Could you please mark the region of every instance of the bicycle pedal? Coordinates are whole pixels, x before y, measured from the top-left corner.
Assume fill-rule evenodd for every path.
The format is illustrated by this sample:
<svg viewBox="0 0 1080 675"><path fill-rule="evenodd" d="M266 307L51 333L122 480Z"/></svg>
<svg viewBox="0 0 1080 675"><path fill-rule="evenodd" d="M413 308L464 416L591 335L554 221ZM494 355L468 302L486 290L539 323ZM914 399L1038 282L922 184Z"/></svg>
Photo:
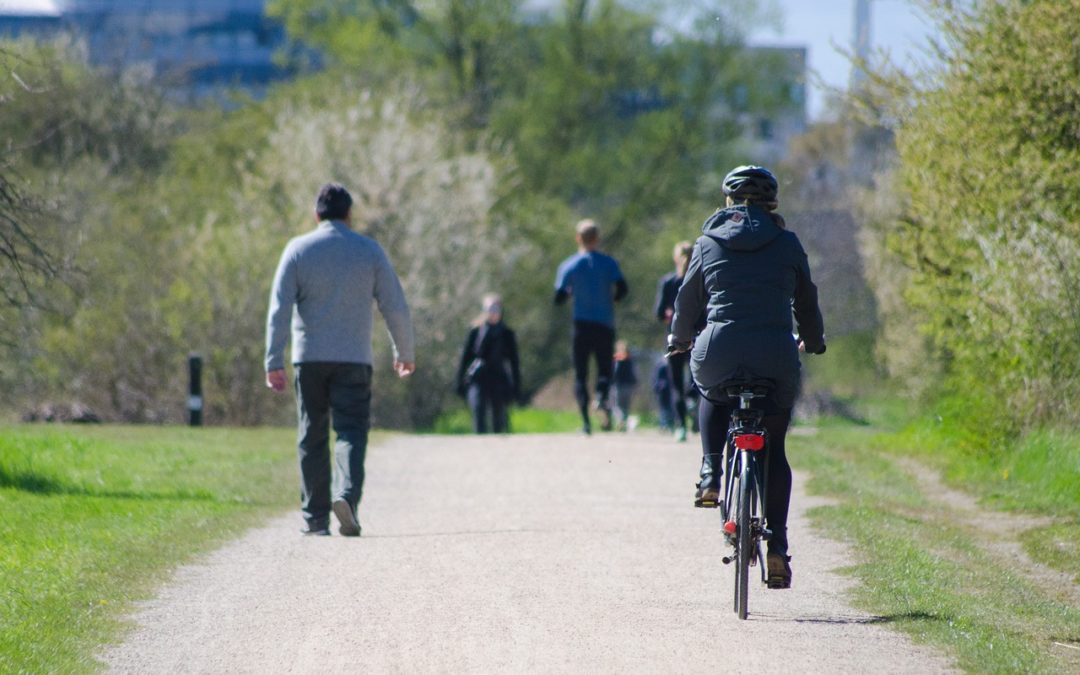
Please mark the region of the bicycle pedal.
<svg viewBox="0 0 1080 675"><path fill-rule="evenodd" d="M707 508L714 509L719 506L719 502L710 500L696 500L694 504L695 508Z"/></svg>
<svg viewBox="0 0 1080 675"><path fill-rule="evenodd" d="M735 560L734 559L733 557L723 556L722 559L723 564L727 565L731 563Z"/></svg>

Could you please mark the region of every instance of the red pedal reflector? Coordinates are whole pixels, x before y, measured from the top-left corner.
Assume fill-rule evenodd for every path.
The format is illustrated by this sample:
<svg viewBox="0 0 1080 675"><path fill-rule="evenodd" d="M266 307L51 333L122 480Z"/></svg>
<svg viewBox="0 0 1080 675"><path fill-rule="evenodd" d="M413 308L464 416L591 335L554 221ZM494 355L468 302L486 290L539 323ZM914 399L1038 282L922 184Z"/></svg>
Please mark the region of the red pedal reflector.
<svg viewBox="0 0 1080 675"><path fill-rule="evenodd" d="M765 439L762 435L754 434L741 434L734 437L734 444L736 448L746 450L760 450L764 448Z"/></svg>
<svg viewBox="0 0 1080 675"><path fill-rule="evenodd" d="M723 526L723 530L728 534L734 535L736 532L736 523L731 520L725 522Z"/></svg>

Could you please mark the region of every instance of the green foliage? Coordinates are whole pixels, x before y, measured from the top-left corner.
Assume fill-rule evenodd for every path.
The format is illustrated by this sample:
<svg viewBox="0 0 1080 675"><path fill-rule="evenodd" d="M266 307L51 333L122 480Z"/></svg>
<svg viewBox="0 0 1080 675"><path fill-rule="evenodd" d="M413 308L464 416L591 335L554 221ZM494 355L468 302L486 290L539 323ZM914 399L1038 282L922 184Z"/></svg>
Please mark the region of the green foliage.
<svg viewBox="0 0 1080 675"><path fill-rule="evenodd" d="M1000 0L966 10L942 2L939 9L948 46L934 80L912 91L896 135L899 158L898 180L905 198L901 218L886 239L888 247L909 269L904 296L947 368L949 393L982 412L971 424L991 430L994 441L1010 431L1044 423L1076 424L1080 418L1075 402L1080 395L1080 303L1080 175L1080 119L1073 113L1080 105L1080 66L1075 57L1075 36L1080 30L1080 2Z"/></svg>
<svg viewBox="0 0 1080 675"><path fill-rule="evenodd" d="M253 431L131 427L34 428L0 426L0 507L5 515L0 525L0 587L0 670L7 672L79 672L96 670L95 653L123 629L120 622L132 602L148 597L165 571L237 533L294 499L295 465L291 430Z"/></svg>
<svg viewBox="0 0 1080 675"><path fill-rule="evenodd" d="M339 180L355 191L357 222L386 248L403 280L418 325L420 376L404 382L390 376L387 341L377 335L376 421L382 425L430 427L448 401L459 348L484 292L503 292L508 321L519 333L527 392L567 367L567 311L550 306L551 282L558 262L574 251L572 224L583 214L599 219L608 249L620 259L633 289L620 317L620 331L636 346L658 346L660 332L650 313L656 279L670 267L670 246L693 235L716 201L716 173L736 161L741 118L787 102L785 90L750 86L784 69L783 62L741 52L737 26L747 24L744 3L692 3L706 20L689 33L666 31L658 10L605 0L570 2L553 15L529 14L518 1L457 0L447 3L353 0L303 0L271 3L294 37L321 50L327 69L281 86L263 101L245 102L232 110L178 110L137 77L93 72L62 48L28 47L56 85L49 96L19 93L0 131L39 139L13 160L35 195L49 195L55 238L75 271L45 293L53 313L7 309L18 336L0 359L3 396L12 402L79 401L111 420L179 421L185 410L185 360L190 350L203 353L208 423L283 423L294 415L289 397L274 397L261 386L266 295L278 255L287 240L311 227L311 197L325 180Z"/></svg>

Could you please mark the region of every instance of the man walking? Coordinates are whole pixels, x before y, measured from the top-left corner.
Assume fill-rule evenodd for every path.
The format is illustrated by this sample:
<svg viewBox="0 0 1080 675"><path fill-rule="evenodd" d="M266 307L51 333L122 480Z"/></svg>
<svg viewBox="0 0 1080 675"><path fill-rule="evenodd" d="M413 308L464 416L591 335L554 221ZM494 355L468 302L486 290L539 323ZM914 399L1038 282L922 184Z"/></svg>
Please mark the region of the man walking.
<svg viewBox="0 0 1080 675"><path fill-rule="evenodd" d="M399 377L406 377L415 371L414 340L409 309L400 283L383 249L375 241L351 230L352 197L342 185L328 182L318 193L315 212L317 228L290 241L284 250L272 285L267 322L266 384L276 392L286 390L285 353L291 320L292 354L298 412L298 450L301 478L301 508L306 525L303 534L329 535L331 508L340 523L339 533L345 536L359 536L362 531L356 516L364 480L364 466L370 422L373 300L386 321L394 347L394 368ZM331 423L336 434L334 483L332 494L328 435Z"/></svg>
<svg viewBox="0 0 1080 675"><path fill-rule="evenodd" d="M600 240L599 229L592 219L579 221L576 230L578 253L568 258L559 266L555 282L554 304L563 304L569 297L573 296L573 360L575 375L575 394L583 420L583 433L591 434L591 425L588 412L589 396L587 386L589 356L595 357L598 374L596 385L597 407L601 415L602 430L609 431L612 427L609 393L612 372L615 336L614 304L628 294L628 286L615 259L598 251Z"/></svg>

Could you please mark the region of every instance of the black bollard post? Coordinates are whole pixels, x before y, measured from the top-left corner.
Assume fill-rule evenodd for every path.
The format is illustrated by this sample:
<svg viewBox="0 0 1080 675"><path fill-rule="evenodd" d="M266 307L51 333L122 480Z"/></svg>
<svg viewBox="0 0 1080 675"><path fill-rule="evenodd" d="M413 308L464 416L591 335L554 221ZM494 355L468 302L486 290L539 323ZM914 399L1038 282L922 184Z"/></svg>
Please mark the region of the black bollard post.
<svg viewBox="0 0 1080 675"><path fill-rule="evenodd" d="M201 382L202 358L200 354L192 352L188 357L189 373L189 395L188 399L189 421L189 426L202 426L202 418L203 402Z"/></svg>

